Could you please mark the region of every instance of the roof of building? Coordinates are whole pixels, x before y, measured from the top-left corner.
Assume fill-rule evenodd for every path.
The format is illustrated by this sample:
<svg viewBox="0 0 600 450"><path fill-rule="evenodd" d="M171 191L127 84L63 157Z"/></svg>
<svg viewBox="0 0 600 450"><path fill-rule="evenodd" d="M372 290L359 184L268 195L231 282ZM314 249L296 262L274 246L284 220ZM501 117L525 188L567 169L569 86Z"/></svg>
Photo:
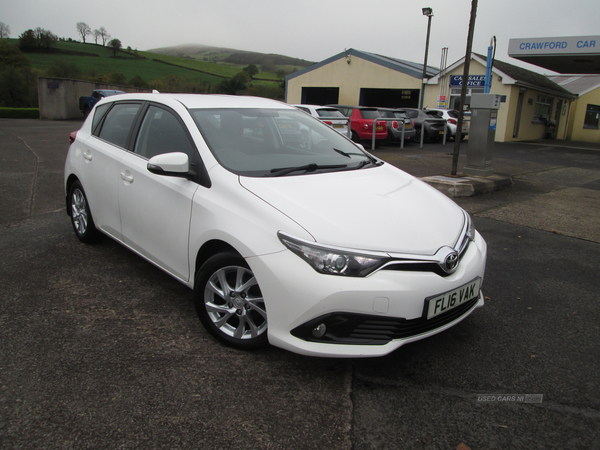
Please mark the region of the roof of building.
<svg viewBox="0 0 600 450"><path fill-rule="evenodd" d="M329 64L340 59L345 59L350 61L354 56L382 66L408 75L416 78L421 79L423 72L423 64L416 63L412 62L361 51L351 48L324 60L287 76L285 80L289 80ZM433 76L439 72L439 68L428 65L426 74L427 78Z"/></svg>
<svg viewBox="0 0 600 450"><path fill-rule="evenodd" d="M506 62L494 58L493 65L493 72L502 78L502 84L513 84L525 87L532 88L555 95L570 98L576 98L577 94L556 83L547 76ZM487 66L487 57L476 53L472 53L471 58L484 66ZM445 70L446 74L464 63L464 56ZM431 79L432 84L437 84L442 73L441 72Z"/></svg>
<svg viewBox="0 0 600 450"><path fill-rule="evenodd" d="M557 84L545 75L495 59L493 61L493 66L518 82L524 83L544 89L568 95L572 95L572 92ZM485 65L487 62L487 57L486 56L475 53L475 55L482 59Z"/></svg>
<svg viewBox="0 0 600 450"><path fill-rule="evenodd" d="M600 88L600 75L559 75L555 76L549 76L550 79L559 85L580 96L599 88Z"/></svg>

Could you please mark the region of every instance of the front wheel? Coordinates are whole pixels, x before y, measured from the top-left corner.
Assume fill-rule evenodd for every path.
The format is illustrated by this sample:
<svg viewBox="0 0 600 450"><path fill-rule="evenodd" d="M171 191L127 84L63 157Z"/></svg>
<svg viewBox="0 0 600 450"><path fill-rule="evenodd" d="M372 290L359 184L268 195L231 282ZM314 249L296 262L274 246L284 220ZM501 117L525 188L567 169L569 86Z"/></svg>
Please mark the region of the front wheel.
<svg viewBox="0 0 600 450"><path fill-rule="evenodd" d="M202 266L196 276L194 291L195 307L200 320L209 333L219 340L234 348L249 350L264 346L268 342L267 331L267 314L263 297L257 281L253 273L243 258L235 253L222 253L211 257Z"/></svg>
<svg viewBox="0 0 600 450"><path fill-rule="evenodd" d="M80 181L75 181L71 186L69 193L69 213L71 217L71 222L76 235L80 241L87 243L97 240L100 234L96 228L94 223L86 196Z"/></svg>

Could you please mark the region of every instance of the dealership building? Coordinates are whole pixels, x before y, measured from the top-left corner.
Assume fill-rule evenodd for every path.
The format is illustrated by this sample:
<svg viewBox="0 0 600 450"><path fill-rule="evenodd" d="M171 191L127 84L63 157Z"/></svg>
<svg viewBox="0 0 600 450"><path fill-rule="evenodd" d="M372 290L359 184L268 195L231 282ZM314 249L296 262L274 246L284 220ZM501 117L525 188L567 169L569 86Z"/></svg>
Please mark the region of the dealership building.
<svg viewBox="0 0 600 450"><path fill-rule="evenodd" d="M600 36L583 36L585 37L512 39L509 44L509 56L563 74L577 73L566 78L543 75L497 59L493 60L490 93L500 96L500 106L495 137L496 141L527 140L546 138L550 130L552 136L558 139L569 139L600 143L600 132L598 120L600 116ZM423 65L353 49L349 49L286 77L286 102L310 104L344 104L386 107L418 107L422 83ZM424 107L457 109L461 107L460 96L463 80L464 62L463 58L443 70L427 66L423 103ZM468 112L471 94L483 93L487 61L485 56L473 53L469 69L467 96L464 108Z"/></svg>

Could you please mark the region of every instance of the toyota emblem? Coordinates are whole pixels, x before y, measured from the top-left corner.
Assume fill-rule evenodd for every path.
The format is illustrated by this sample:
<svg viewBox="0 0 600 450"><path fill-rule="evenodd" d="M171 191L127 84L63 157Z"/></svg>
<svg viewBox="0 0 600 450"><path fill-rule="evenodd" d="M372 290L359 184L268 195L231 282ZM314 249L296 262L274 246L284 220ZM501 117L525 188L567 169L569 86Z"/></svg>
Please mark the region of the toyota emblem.
<svg viewBox="0 0 600 450"><path fill-rule="evenodd" d="M451 273L455 271L457 267L459 259L458 254L455 250L447 255L444 261L443 268L447 273Z"/></svg>

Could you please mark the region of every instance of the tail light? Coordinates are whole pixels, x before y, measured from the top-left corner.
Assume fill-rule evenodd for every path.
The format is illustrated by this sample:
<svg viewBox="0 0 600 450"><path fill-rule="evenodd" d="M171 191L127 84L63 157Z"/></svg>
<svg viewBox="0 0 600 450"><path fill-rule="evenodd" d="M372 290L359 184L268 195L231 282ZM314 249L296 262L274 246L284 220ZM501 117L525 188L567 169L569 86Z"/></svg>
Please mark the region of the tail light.
<svg viewBox="0 0 600 450"><path fill-rule="evenodd" d="M398 129L399 126L397 121L393 121L392 124L393 128Z"/></svg>
<svg viewBox="0 0 600 450"><path fill-rule="evenodd" d="M324 122L326 125L333 126L333 123L330 121L324 121Z"/></svg>
<svg viewBox="0 0 600 450"><path fill-rule="evenodd" d="M75 132L71 132L69 136L70 144L73 144L76 138L77 132L78 131L73 131Z"/></svg>
<svg viewBox="0 0 600 450"><path fill-rule="evenodd" d="M448 119L448 122L452 124L457 124L457 121L454 119Z"/></svg>

